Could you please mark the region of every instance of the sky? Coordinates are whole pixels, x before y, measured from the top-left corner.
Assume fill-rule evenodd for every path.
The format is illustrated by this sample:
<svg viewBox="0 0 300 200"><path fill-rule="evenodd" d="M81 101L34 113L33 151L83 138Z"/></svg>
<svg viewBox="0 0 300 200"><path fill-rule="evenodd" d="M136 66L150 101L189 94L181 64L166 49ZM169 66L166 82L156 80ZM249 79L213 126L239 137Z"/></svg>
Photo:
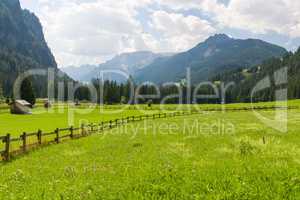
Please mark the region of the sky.
<svg viewBox="0 0 300 200"><path fill-rule="evenodd" d="M241 39L252 38L261 39L284 47L292 51L296 50L300 45L300 1L296 0L20 0L22 7L34 12L39 18L42 24L46 40L57 61L59 67L76 66L87 64L100 64L118 54L144 50L156 52L180 52L190 49L210 36L219 33L224 33L232 37Z"/></svg>

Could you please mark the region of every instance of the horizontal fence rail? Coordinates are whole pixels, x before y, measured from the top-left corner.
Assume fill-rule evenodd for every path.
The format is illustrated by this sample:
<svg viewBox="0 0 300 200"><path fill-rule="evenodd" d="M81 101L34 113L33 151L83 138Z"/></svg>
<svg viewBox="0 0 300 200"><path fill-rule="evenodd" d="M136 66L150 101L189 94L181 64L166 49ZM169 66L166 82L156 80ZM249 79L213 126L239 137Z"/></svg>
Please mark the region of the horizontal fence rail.
<svg viewBox="0 0 300 200"><path fill-rule="evenodd" d="M1 159L5 161L9 161L12 156L23 154L29 151L29 150L51 144L58 144L65 140L72 139L76 139L88 136L95 133L100 133L104 131L108 130L127 124L146 120L153 119L158 119L175 117L184 116L203 113L205 111L224 111L221 109L217 108L213 108L209 109L196 110L184 111L179 111L167 113L160 113L148 115L134 116L125 117L118 119L97 123L86 124L88 125L83 124L79 127L58 128L51 132L43 132L41 129L36 132L30 133L23 132L19 137L12 138L10 134L4 136L0 136L0 142L2 142L4 149L0 149L0 155ZM294 109L299 107L287 107L274 106L270 107L263 107L243 108L239 108L225 109L232 111L259 110L282 109ZM17 144L17 148L13 147Z"/></svg>

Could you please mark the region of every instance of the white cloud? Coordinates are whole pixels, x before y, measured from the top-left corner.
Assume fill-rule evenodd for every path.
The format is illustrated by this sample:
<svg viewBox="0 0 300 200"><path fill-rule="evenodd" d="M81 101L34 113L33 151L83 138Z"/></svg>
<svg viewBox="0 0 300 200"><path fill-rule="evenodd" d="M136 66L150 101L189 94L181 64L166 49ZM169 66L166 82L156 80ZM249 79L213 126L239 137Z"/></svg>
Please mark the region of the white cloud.
<svg viewBox="0 0 300 200"><path fill-rule="evenodd" d="M161 40L164 45L163 50L166 51L181 51L186 50L192 47L205 39L210 35L217 31L212 27L208 21L199 18L194 16L185 16L181 14L175 13L170 13L163 11L157 11L152 14L152 22L151 27L158 33L162 36Z"/></svg>
<svg viewBox="0 0 300 200"><path fill-rule="evenodd" d="M138 22L131 16L122 10L116 10L98 3L74 5L66 10L56 11L48 14L55 14L51 21L49 19L46 28L46 32L49 39L54 38L61 41L55 41L55 45L59 44L62 45L59 49L61 51L66 50L76 55L87 54L97 56L97 54L111 54L120 51L120 43L122 43L124 37L132 37L140 32L141 28Z"/></svg>
<svg viewBox="0 0 300 200"><path fill-rule="evenodd" d="M58 0L34 0L38 5L38 15L44 27L45 36L49 45L54 53L59 65L62 66L73 64L75 65L87 63L98 63L104 58L126 51L144 50L148 48L143 40L143 28L136 17L137 9L148 4L151 0L109 1L111 0L74 0L70 1ZM30 1L25 0L28 6Z"/></svg>
<svg viewBox="0 0 300 200"><path fill-rule="evenodd" d="M230 0L226 6L217 0L188 0L184 1L178 0L156 0L159 4L167 6L172 9L179 10L197 9L203 12L210 14L212 19L221 27L227 27L240 29L250 31L254 33L266 34L271 31L294 38L296 37L300 37L300 1L294 0L274 0L270 1L262 0Z"/></svg>
<svg viewBox="0 0 300 200"><path fill-rule="evenodd" d="M255 0L250 1L240 0L231 0L228 7L224 8L222 15L216 13L217 19L223 26L236 28L245 29L249 30L254 33L261 33L265 34L269 31L273 31L278 33L292 37L299 37L300 18L300 14L299 10L300 6L300 2L292 0L275 0L271 1Z"/></svg>
<svg viewBox="0 0 300 200"><path fill-rule="evenodd" d="M101 0L72 0L68 1L62 0L21 0L22 4L35 9L44 27L44 30L47 41L53 52L57 61L60 66L85 64L86 62L91 63L98 63L104 59L120 53L141 50L150 50L160 52L166 51L171 52L185 50L193 46L207 37L215 31L208 22L197 17L189 16L183 16L182 14L168 13L164 11L154 11L150 17L151 21L142 21L138 16L140 7L152 11L149 7L155 0L125 0L121 1ZM151 23L150 30L145 30L145 24Z"/></svg>
<svg viewBox="0 0 300 200"><path fill-rule="evenodd" d="M46 38L60 66L64 66L72 64L98 63L109 57L119 53L140 50L164 51L170 52L187 50L214 33L225 28L235 28L249 31L253 33L267 34L274 32L293 38L300 37L300 1L292 0L274 0L270 1L262 0L230 0L226 5L217 0L124 0L118 1L104 0L21 0L22 5L32 9L39 17L43 25ZM208 16L209 21L191 15L189 9L195 9ZM141 14L140 8L147 11ZM157 6L149 6L155 4Z"/></svg>

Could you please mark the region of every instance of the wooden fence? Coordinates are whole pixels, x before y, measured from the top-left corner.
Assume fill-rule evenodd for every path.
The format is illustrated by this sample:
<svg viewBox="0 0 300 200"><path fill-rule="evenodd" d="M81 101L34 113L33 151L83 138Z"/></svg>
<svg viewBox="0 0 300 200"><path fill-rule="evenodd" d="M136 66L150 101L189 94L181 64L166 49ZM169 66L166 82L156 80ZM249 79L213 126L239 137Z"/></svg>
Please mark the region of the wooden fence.
<svg viewBox="0 0 300 200"><path fill-rule="evenodd" d="M44 132L41 130L31 133L24 132L18 137L13 137L9 134L4 136L0 136L0 142L2 141L3 145L3 149L0 149L1 160L8 161L14 156L26 153L30 150L51 144L56 144L60 143L65 140L70 139L76 139L88 136L92 134L98 133L115 128L122 125L135 122L152 119L157 119L173 117L191 115L196 114L203 113L203 111L222 111L222 109L216 108L210 108L212 109L185 111L181 111L166 113L161 113L149 115L133 116L102 122L97 124L93 123L86 125L82 125L79 127L58 128L51 132ZM253 109L262 110L266 110L270 109L268 106L268 109L260 107L258 108L234 108L228 110L234 111L244 111ZM294 108L288 107L272 107L271 109L292 109Z"/></svg>
<svg viewBox="0 0 300 200"><path fill-rule="evenodd" d="M106 130L109 130L125 124L142 121L144 120L157 119L180 116L195 114L200 112L173 112L171 113L161 113L149 115L131 116L113 120L102 122L98 124L92 123L93 124L84 125L84 124L79 127L58 128L51 132L44 132L41 130L31 133L24 132L18 137L13 138L9 133L5 136L0 136L0 140L4 144L2 150L0 150L1 157L3 161L7 161L11 160L11 157L23 154L33 149L52 144L58 144L66 140L71 139L76 139L88 136L96 133L100 133Z"/></svg>

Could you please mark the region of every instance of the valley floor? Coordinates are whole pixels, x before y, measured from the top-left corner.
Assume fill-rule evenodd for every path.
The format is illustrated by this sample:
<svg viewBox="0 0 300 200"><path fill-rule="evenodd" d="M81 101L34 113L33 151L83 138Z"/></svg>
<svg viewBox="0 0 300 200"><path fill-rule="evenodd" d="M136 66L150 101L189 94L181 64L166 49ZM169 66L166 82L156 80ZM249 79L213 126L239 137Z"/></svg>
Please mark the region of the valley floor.
<svg viewBox="0 0 300 200"><path fill-rule="evenodd" d="M166 199L289 199L299 199L300 195L300 109L290 109L288 113L288 133L282 133L264 123L252 111L226 112L205 112L195 115L156 120L149 120L144 122L129 124L98 135L43 148L29 153L10 162L0 164L0 199ZM259 111L260 114L270 119L275 117L275 111ZM132 110L126 111L121 115L139 114ZM106 119L119 116L119 115L108 115ZM99 119L95 112L94 119ZM53 121L49 116L48 123ZM19 123L25 123L21 118Z"/></svg>

